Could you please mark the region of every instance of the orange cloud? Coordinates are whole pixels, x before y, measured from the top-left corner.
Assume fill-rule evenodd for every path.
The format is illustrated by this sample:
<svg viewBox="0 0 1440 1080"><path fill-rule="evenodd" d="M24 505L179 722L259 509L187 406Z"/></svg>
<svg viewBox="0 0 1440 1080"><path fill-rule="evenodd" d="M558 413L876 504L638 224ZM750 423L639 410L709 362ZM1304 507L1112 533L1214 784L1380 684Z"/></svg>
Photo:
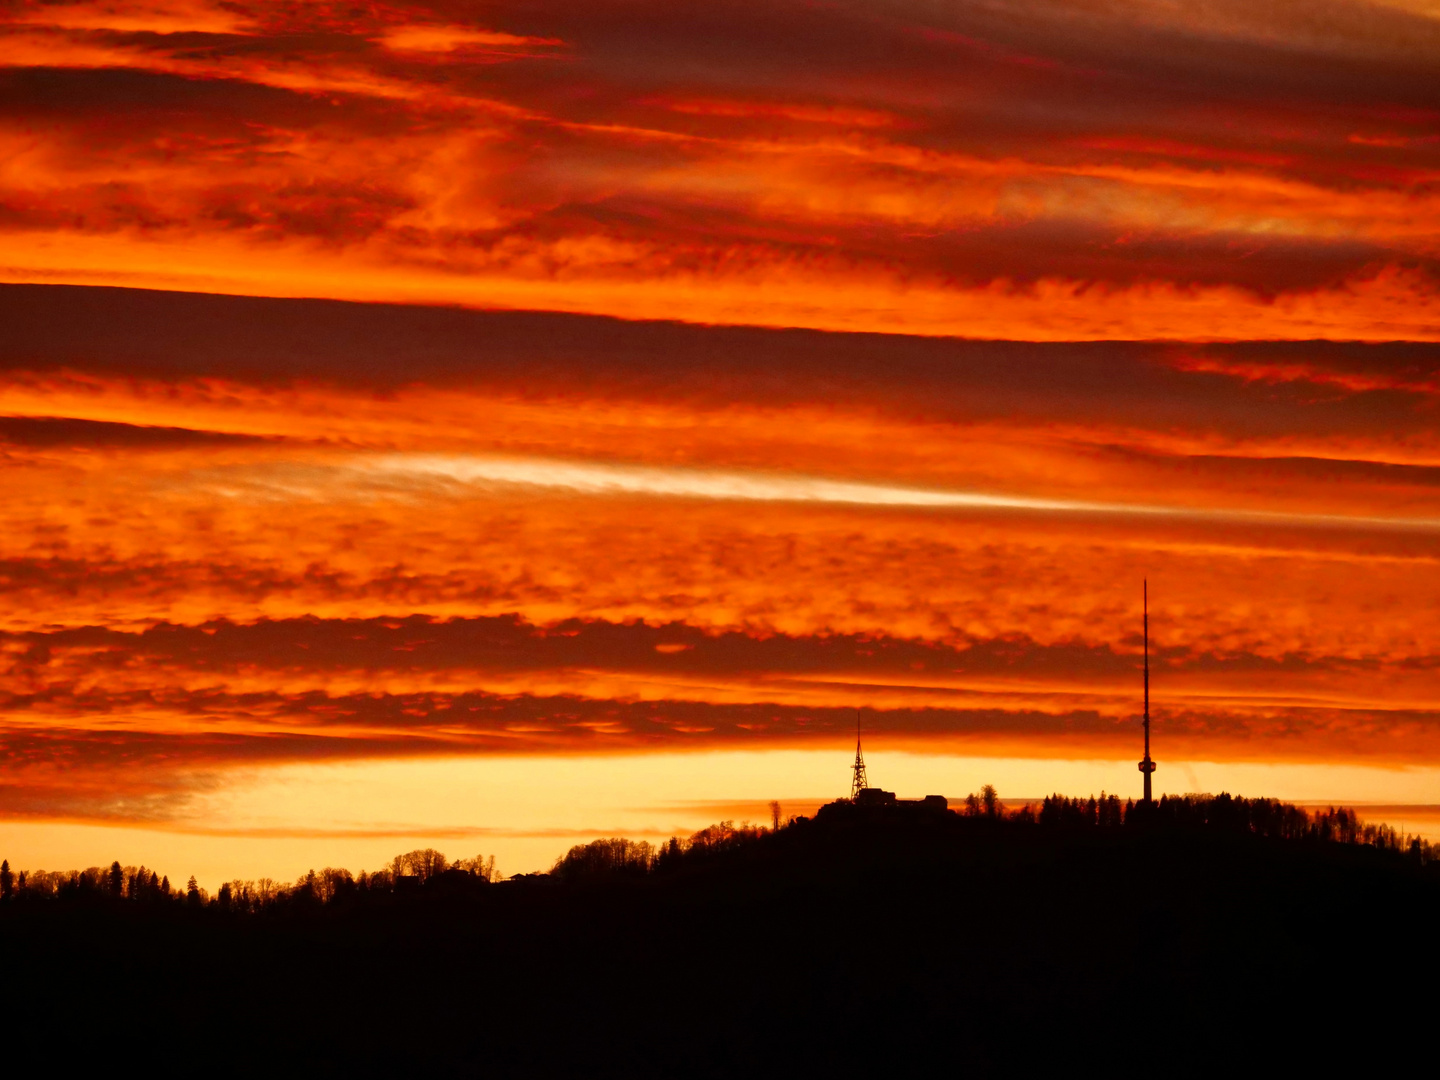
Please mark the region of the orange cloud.
<svg viewBox="0 0 1440 1080"><path fill-rule="evenodd" d="M676 12L499 10L481 28L402 6L365 12L260 4L238 17L204 7L128 12L82 5L1 25L13 64L0 77L0 214L7 279L204 288L260 295L324 295L608 313L625 317L1027 339L1434 338L1435 168L1427 143L1393 142L1428 130L1420 61L1406 52L1348 69L1343 123L1313 77L1324 60L1284 53L1244 97L1226 50L1260 49L1248 28L1207 60L1186 44L1196 28L1138 4L1139 24L1112 26L1114 51L1079 57L1058 10L1032 13L1028 41L961 10L949 27L918 11L883 17L842 4L819 26L814 11L790 4L723 30ZM1185 60L1161 83L1125 41L1145 33L1153 55ZM777 39L801 43L816 76L802 82L774 50ZM732 58L723 78L697 59L706 50ZM1134 85L1154 82L1145 114L1136 113ZM1355 140L1360 120L1384 127L1384 138ZM1415 33L1411 17L1395 11L1384 18ZM635 49L676 62L636 64Z"/></svg>

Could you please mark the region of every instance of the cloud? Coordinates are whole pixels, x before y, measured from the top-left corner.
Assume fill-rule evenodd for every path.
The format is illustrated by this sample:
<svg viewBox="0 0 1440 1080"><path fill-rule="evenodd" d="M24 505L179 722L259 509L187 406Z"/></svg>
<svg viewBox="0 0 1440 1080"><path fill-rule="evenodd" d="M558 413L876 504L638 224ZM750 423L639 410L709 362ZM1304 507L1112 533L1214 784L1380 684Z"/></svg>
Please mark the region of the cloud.
<svg viewBox="0 0 1440 1080"><path fill-rule="evenodd" d="M128 68L76 68L35 66L0 69L0 119L82 126L86 137L97 137L105 143L154 139L168 130L181 136L238 139L251 144L266 138L255 126L307 126L320 122L371 122L387 114L374 105L367 106L365 113L336 114L343 107L320 95L263 85L243 78L190 78L165 72Z"/></svg>
<svg viewBox="0 0 1440 1080"><path fill-rule="evenodd" d="M511 616L439 621L413 615L404 619L295 620L152 627L138 633L93 627L11 634L0 640L6 711L21 729L86 721L105 731L360 738L358 753L374 751L373 739L394 741L396 753L436 751L454 740L461 749L548 752L751 739L805 741L843 728L852 705L874 709L879 730L907 738L972 738L1025 746L1033 754L1110 752L1109 732L1122 730L1137 709L1139 641L1037 640L1022 634L920 641L873 633L806 635L573 619L538 627ZM1242 745L1253 736L1281 757L1316 754L1397 732L1388 720L1359 731L1355 721L1308 719L1360 715L1366 703L1387 696L1393 714L1429 715L1440 699L1440 669L1428 655L1367 652L1325 655L1260 639L1192 639L1151 646L1158 710L1194 739L1190 753L1250 756ZM1293 746L1291 719L1297 717L1307 737Z"/></svg>
<svg viewBox="0 0 1440 1080"><path fill-rule="evenodd" d="M246 625L221 620L194 626L160 624L136 633L93 626L4 636L0 640L23 649L16 662L25 671L32 656L43 665L73 654L90 671L137 666L219 673L266 669L278 672L364 671L393 673L432 671L504 672L592 669L681 674L696 677L775 677L827 674L875 674L923 680L927 675L1018 673L1037 680L1058 675L1070 678L1133 679L1136 658L1105 645L1070 642L1043 645L1023 637L941 643L865 634L794 635L779 633L713 632L677 621L658 625L573 618L539 627L513 615L440 620L414 615L403 618L267 620Z"/></svg>
<svg viewBox="0 0 1440 1080"><path fill-rule="evenodd" d="M1362 516L1354 514L1323 514L1217 506L1197 508L1151 504L1051 499L970 491L922 489L836 481L820 477L782 476L594 464L538 459L498 459L473 456L409 454L356 460L351 482L383 484L392 480L436 481L467 485L529 485L558 488L585 496L642 495L672 498L840 504L872 507L909 507L942 510L989 510L1081 515L1169 516L1301 527L1412 530L1440 533L1440 518ZM1341 473L1346 465L1371 480L1387 468L1393 477L1428 481L1429 469L1375 466L1370 463L1315 461L1290 465L1309 465L1311 473ZM343 486L347 479L316 477L320 488ZM1254 476L1262 472L1253 458L1242 462ZM291 478L285 487L296 494L304 489ZM1192 457L1189 465L1212 459Z"/></svg>
<svg viewBox="0 0 1440 1080"><path fill-rule="evenodd" d="M1063 421L1217 432L1244 439L1301 431L1350 431L1365 435L1402 428L1417 436L1427 428L1440 379L1440 349L1423 343L1267 342L1198 345L1107 342L1078 344L936 340L911 336L688 326L671 322L635 322L552 313L470 312L443 308L212 296L117 289L0 285L0 310L9 331L0 352L0 365L13 371L66 369L172 380L223 378L261 385L313 380L390 392L417 384L546 398L671 401L702 409L747 403L881 408L914 420L974 422L1019 416L1049 425Z"/></svg>
<svg viewBox="0 0 1440 1080"><path fill-rule="evenodd" d="M1184 637L1221 642L1269 640L1268 650L1300 649L1316 655L1413 654L1435 643L1419 614L1434 597L1434 536L1363 529L1321 529L1176 517L1138 519L755 502L737 514L735 503L646 497L576 497L562 491L516 486L507 491L415 492L378 498L374 491L316 491L302 499L257 499L221 458L252 451L215 450L195 460L74 461L7 469L10 496L3 508L8 557L0 567L7 626L24 630L52 624L140 626L311 614L326 617L519 615L542 626L573 616L794 633L871 633L928 639L1023 633L1045 643L1070 638L1114 643L1138 622L1134 584L1143 571L1159 583ZM1255 607L1257 574L1264 583L1263 604ZM1232 478L1242 487L1256 480L1242 471Z"/></svg>
<svg viewBox="0 0 1440 1080"><path fill-rule="evenodd" d="M389 29L381 39L387 48L400 52L445 53L478 48L489 54L514 55L513 49L523 54L546 54L541 50L565 44L557 38L529 37L456 25L412 25Z"/></svg>
<svg viewBox="0 0 1440 1080"><path fill-rule="evenodd" d="M82 448L164 449L250 443L257 440L254 436L170 427L159 427L95 421L61 417L0 416L0 444L37 448L55 447Z"/></svg>
<svg viewBox="0 0 1440 1080"><path fill-rule="evenodd" d="M10 259L15 278L177 284L288 294L319 287L336 296L566 309L655 318L1042 337L1205 336L1223 310L1228 336L1434 337L1437 329L1416 310L1435 292L1433 166L1434 22L1404 11L1335 2L1320 21L1286 7L1257 15L1223 3L1201 21L1154 2L1078 10L1062 5L780 4L679 10L647 4L497 5L478 26L468 6L404 4L360 11L322 5L174 6L124 13L88 4L0 24L15 60L0 78L0 138L13 165L0 174L1 226L53 241L21 246ZM115 247L108 257L87 241L103 234Z"/></svg>
<svg viewBox="0 0 1440 1080"><path fill-rule="evenodd" d="M158 663L164 668L203 672L270 670L315 674L324 671L418 672L427 671L503 672L607 669L707 677L784 677L800 675L875 675L922 681L929 676L1012 676L1034 683L1051 680L1130 685L1138 669L1137 640L1130 634L1122 644L1077 640L1040 642L1021 633L982 639L963 635L947 641L907 639L876 633L796 634L707 629L676 621L659 624L572 618L541 626L510 615L438 620L418 614L402 618L265 620L248 625L222 620L191 626L163 623L138 632L86 627L32 632L4 637L44 663L56 654L74 653L90 669ZM1397 659L1378 656L1323 657L1294 651L1257 653L1241 648L1220 650L1175 645L1153 648L1154 670L1170 674L1238 672L1300 673L1306 670L1374 670ZM1402 661L1416 670L1436 668L1431 658L1419 654Z"/></svg>
<svg viewBox="0 0 1440 1080"><path fill-rule="evenodd" d="M185 32L226 33L238 31L245 27L245 21L232 6L195 0L128 0L124 3L73 1L40 5L14 5L3 14L6 19L21 24L90 30L99 29L159 33Z"/></svg>

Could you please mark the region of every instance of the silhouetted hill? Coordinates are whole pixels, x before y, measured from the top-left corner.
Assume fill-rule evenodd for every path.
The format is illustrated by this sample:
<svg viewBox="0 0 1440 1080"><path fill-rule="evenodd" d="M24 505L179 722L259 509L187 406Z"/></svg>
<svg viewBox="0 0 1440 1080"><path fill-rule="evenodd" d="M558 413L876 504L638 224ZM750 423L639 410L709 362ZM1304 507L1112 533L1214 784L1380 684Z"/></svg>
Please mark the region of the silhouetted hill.
<svg viewBox="0 0 1440 1080"><path fill-rule="evenodd" d="M867 1070L882 1075L1006 1073L1048 1068L1154 1069L1337 1066L1351 1054L1371 1068L1392 1053L1433 1057L1428 1034L1435 998L1440 875L1416 856L1359 844L1280 839L1201 824L1039 825L950 814L866 814L846 806L777 831L721 832L683 857L641 869L622 852L571 870L495 884L474 873L440 872L406 887L338 892L328 904L302 899L249 915L197 903L121 903L93 889L44 903L8 903L0 919L11 1049L58 1063L95 1054L184 1062L206 1073L261 1069L532 1074L710 1076Z"/></svg>

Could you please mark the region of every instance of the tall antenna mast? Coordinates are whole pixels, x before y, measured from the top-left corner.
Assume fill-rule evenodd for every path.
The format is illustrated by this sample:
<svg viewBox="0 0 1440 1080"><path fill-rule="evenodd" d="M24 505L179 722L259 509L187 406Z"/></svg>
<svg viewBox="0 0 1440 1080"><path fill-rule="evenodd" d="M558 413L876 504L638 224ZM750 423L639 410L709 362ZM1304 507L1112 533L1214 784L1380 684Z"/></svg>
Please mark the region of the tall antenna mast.
<svg viewBox="0 0 1440 1080"><path fill-rule="evenodd" d="M1139 771L1143 774L1144 792L1143 801L1146 806L1152 805L1152 775L1157 767L1150 755L1149 673L1148 660L1148 580L1142 584L1144 655L1144 710L1143 719L1144 741L1144 757L1138 764Z"/></svg>
<svg viewBox="0 0 1440 1080"><path fill-rule="evenodd" d="M857 739L855 760L852 768L853 774L851 799L855 798L868 787L866 773L861 749L860 728L860 710L856 708L856 729Z"/></svg>

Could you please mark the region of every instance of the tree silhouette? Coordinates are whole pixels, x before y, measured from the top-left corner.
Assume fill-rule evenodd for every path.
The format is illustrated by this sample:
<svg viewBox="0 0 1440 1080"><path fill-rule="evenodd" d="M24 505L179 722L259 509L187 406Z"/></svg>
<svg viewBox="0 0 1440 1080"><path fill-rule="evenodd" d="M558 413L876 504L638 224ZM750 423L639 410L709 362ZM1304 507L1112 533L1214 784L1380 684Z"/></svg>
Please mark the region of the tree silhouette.
<svg viewBox="0 0 1440 1080"><path fill-rule="evenodd" d="M1392 826L1364 822L1352 808L1332 807L1314 812L1272 799L1217 795L1164 796L1149 806L1106 793L1077 799L1054 793L1037 804L1007 811L993 786L988 784L965 799L963 811L911 819L903 802L874 820L902 829L905 821L951 822L956 829L973 830L979 821L1000 840L1036 826L1043 830L1169 830L1176 836L1198 831L1243 834L1314 847L1362 847L1375 849L1431 872L1440 867L1440 844L1397 832ZM12 871L7 860L0 861L0 898L26 901L86 899L101 896L163 908L180 898L191 909L217 908L241 915L287 909L311 910L371 903L401 891L417 896L467 894L499 880L493 856L478 855L451 863L441 852L428 848L397 855L384 868L356 876L344 868L313 869L289 886L267 878L223 883L212 900L191 875L182 894L173 893L168 878L148 869L123 867L118 863L71 872ZM614 836L575 846L553 864L548 876L563 883L614 878L643 878L701 865L724 865L735 854L773 843L827 821L863 824L869 818L843 799L821 810L814 820L802 816L777 827L779 804L773 803L770 829L724 820L686 837L672 837L659 847Z"/></svg>
<svg viewBox="0 0 1440 1080"><path fill-rule="evenodd" d="M596 840L590 844L574 846L553 865L551 874L563 880L573 880L618 874L642 875L651 869L656 854L649 843L632 841L622 838Z"/></svg>
<svg viewBox="0 0 1440 1080"><path fill-rule="evenodd" d="M418 879L421 884L448 869L448 863L444 855L434 849L427 848L413 851L403 855L396 856L392 861L392 871L396 878L406 877Z"/></svg>

